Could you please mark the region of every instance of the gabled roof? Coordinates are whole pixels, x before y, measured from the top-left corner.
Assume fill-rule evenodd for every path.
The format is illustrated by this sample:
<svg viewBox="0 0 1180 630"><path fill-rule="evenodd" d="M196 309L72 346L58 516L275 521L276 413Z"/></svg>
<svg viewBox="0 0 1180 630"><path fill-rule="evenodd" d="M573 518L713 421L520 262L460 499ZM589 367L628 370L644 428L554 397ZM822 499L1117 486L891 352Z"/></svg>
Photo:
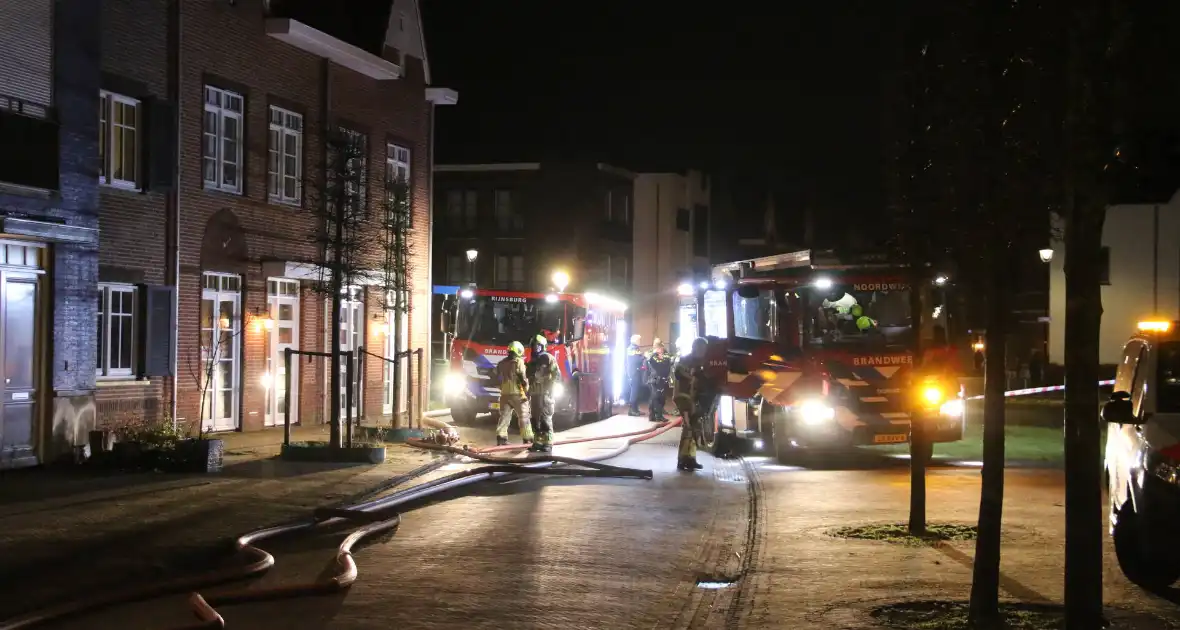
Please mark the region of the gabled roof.
<svg viewBox="0 0 1180 630"><path fill-rule="evenodd" d="M422 63L424 80L427 85L431 85L431 73L425 44L424 29L421 14L419 0L391 0L389 5L387 25L385 31L384 45L396 49L404 55L419 58Z"/></svg>
<svg viewBox="0 0 1180 630"><path fill-rule="evenodd" d="M320 40L328 41L325 35L345 44L344 48L355 47L352 56L358 56L363 52L376 57L372 63L382 62L387 47L395 48L402 55L421 59L425 83L430 85L431 77L426 51L419 0L350 0L347 9L324 11L323 6L327 0L270 0L268 16L275 27L271 30L281 30L277 26L284 26L288 29L301 28ZM399 58L395 62L400 72L404 65ZM289 33L271 33L290 39Z"/></svg>

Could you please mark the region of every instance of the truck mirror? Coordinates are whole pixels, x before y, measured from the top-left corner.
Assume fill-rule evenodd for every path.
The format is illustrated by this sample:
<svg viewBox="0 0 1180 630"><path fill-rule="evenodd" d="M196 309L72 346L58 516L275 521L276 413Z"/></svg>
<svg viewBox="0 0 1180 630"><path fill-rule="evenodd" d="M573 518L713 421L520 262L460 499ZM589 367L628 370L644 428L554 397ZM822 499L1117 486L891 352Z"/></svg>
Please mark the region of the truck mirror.
<svg viewBox="0 0 1180 630"><path fill-rule="evenodd" d="M1138 424L1132 412L1131 396L1128 392L1116 391L1111 396L1110 400L1103 405L1101 412L1101 416L1104 421L1111 424Z"/></svg>

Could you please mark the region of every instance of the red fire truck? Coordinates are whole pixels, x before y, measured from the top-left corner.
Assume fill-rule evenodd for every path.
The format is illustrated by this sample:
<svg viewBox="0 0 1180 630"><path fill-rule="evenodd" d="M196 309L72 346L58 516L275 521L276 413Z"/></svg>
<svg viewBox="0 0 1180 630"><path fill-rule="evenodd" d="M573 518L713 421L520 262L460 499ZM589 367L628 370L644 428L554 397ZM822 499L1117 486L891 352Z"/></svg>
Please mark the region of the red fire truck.
<svg viewBox="0 0 1180 630"><path fill-rule="evenodd" d="M445 396L456 421L469 422L482 412L499 413L499 386L494 377L494 368L507 354L508 345L516 340L526 347L526 361L531 353L529 341L539 334L544 335L561 371L562 382L557 389L557 419L563 421L585 417L606 418L613 414L613 401L620 397L622 385L622 360L627 343L626 304L606 295L591 293L537 293L453 287L435 287L435 293L452 296L453 306L443 310L451 314L447 338L449 369L444 381Z"/></svg>
<svg viewBox="0 0 1180 630"><path fill-rule="evenodd" d="M927 272L916 275L907 267L874 255L839 259L833 253L808 250L715 266L711 283L681 286L683 320L696 319L697 334L710 339L710 354L725 364L726 380L714 419L705 429L707 443L723 432L749 440L755 450L773 451L780 460L791 460L802 451L910 442L912 420L922 421L932 442L958 441L964 433L964 392L958 383L959 355L948 342L952 314L948 312L947 278ZM921 331L913 330L911 292L918 291L922 312ZM915 369L915 347L922 350L921 369ZM922 277L921 286L911 287L914 277ZM929 448L920 456L930 458Z"/></svg>

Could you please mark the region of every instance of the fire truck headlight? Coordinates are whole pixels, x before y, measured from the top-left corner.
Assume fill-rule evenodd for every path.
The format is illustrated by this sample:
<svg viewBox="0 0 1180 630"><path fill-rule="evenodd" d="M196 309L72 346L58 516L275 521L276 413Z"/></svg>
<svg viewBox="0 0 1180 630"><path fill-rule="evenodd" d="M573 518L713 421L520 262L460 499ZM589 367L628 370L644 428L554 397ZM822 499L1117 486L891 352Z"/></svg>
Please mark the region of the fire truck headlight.
<svg viewBox="0 0 1180 630"><path fill-rule="evenodd" d="M834 408L819 401L814 400L803 402L798 408L799 417L804 424L811 425L820 424L832 420L835 414Z"/></svg>
<svg viewBox="0 0 1180 630"><path fill-rule="evenodd" d="M945 417L953 418L957 418L962 416L964 412L964 401L958 397L942 404L940 408L940 414Z"/></svg>
<svg viewBox="0 0 1180 630"><path fill-rule="evenodd" d="M922 392L922 398L925 403L931 405L937 405L943 402L944 396L942 389L936 386L926 386Z"/></svg>
<svg viewBox="0 0 1180 630"><path fill-rule="evenodd" d="M563 384L559 382L553 384L552 391L553 395L555 399L562 399L565 393L565 389Z"/></svg>
<svg viewBox="0 0 1180 630"><path fill-rule="evenodd" d="M452 372L447 375L444 381L444 394L449 397L458 395L462 393L466 390L467 380L463 374Z"/></svg>

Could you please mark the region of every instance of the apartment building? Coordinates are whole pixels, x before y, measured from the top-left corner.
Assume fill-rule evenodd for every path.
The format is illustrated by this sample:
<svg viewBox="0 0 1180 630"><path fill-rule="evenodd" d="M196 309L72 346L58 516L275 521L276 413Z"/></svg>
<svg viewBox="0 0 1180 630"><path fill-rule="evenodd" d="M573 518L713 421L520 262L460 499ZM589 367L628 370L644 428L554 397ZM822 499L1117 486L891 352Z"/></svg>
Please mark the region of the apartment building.
<svg viewBox="0 0 1180 630"><path fill-rule="evenodd" d="M531 162L527 163L441 164L436 167L436 196L434 277L437 284L455 285L476 282L479 286L518 291L550 291L552 275L559 268L571 274L570 291L597 290L631 298L634 173L602 163ZM468 259L468 251L475 252L474 260Z"/></svg>
<svg viewBox="0 0 1180 630"><path fill-rule="evenodd" d="M656 336L668 342L680 338L678 285L683 282L693 282L694 278L709 277L711 190L709 177L698 171L687 171L683 173L639 173L634 180L634 229L633 258L634 262L632 328L649 344Z"/></svg>
<svg viewBox="0 0 1180 630"><path fill-rule="evenodd" d="M390 422L405 408L409 378L382 359L404 349L429 348L431 145L434 105L455 103L454 91L431 87L417 0L395 0L365 19L325 12L308 0L168 1L124 0L84 3L21 0L20 29L0 39L0 117L33 150L9 151L0 168L4 250L0 286L0 353L15 353L3 365L28 373L6 374L4 404L19 421L0 422L4 466L40 462L85 441L90 429L170 417L213 431L252 430L281 423L286 404L301 422L323 422L329 416L326 368L293 365L292 392L284 391L283 349L327 352L331 346L320 227L330 138L351 138L361 189L351 197L371 212L390 212L386 197L393 187L405 191L408 251L407 314L391 315L377 255L345 291L341 319L342 349L368 353L353 364L353 417Z"/></svg>
<svg viewBox="0 0 1180 630"><path fill-rule="evenodd" d="M98 266L98 186L94 168L99 151L97 111L100 91L97 52L100 46L98 3L54 3L49 0L8 2L0 28L0 206L0 370L0 468L34 465L71 448L78 435L78 426L94 425L95 288Z"/></svg>

